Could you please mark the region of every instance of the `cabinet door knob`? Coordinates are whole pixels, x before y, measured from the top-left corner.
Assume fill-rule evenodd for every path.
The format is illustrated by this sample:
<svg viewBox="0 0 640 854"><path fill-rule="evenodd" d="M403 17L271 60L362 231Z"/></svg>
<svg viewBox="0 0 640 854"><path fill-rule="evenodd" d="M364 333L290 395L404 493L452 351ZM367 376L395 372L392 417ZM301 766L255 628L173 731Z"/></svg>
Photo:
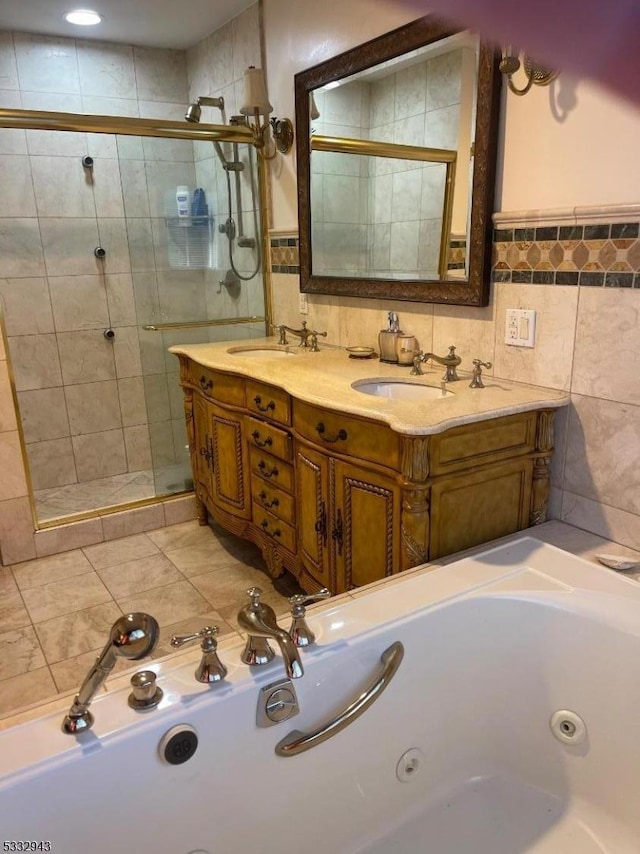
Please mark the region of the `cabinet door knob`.
<svg viewBox="0 0 640 854"><path fill-rule="evenodd" d="M316 430L322 440L327 443L334 443L340 440L344 441L348 438L348 434L346 430L341 428L334 437L332 437L325 435L326 431L326 428L323 422L319 422L316 427Z"/></svg>

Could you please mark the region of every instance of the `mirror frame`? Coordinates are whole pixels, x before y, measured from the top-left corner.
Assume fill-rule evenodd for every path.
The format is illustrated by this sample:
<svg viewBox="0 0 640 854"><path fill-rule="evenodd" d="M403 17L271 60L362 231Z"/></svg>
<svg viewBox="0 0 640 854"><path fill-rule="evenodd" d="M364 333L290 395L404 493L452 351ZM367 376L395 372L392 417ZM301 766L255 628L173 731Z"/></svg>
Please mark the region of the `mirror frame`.
<svg viewBox="0 0 640 854"><path fill-rule="evenodd" d="M295 100L299 230L300 288L302 292L343 296L479 306L488 306L490 293L492 238L492 220L500 104L501 76L498 69L499 56L494 45L480 40L477 89L475 142L470 230L468 240L469 277L464 280L423 280L355 278L313 275L312 269L310 186L310 122L309 95L315 89L464 30L434 17L429 14L295 75Z"/></svg>

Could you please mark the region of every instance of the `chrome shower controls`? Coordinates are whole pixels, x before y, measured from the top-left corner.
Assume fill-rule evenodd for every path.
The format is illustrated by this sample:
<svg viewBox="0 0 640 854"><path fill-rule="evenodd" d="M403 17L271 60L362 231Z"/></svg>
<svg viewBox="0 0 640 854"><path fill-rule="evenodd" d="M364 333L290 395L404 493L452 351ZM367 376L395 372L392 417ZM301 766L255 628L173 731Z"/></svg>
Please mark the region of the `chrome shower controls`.
<svg viewBox="0 0 640 854"><path fill-rule="evenodd" d="M135 673L131 678L132 693L128 696L128 703L130 707L137 711L143 711L157 707L163 697L163 691L156 683L156 675L154 671L148 670L143 670Z"/></svg>

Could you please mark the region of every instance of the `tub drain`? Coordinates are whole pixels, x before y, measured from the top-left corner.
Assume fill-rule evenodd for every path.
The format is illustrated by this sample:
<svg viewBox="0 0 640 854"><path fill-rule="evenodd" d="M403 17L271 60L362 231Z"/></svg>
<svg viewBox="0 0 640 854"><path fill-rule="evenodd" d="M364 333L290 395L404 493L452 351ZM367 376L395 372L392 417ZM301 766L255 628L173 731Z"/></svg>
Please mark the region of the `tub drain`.
<svg viewBox="0 0 640 854"><path fill-rule="evenodd" d="M406 751L400 758L396 767L396 775L399 781L405 783L410 782L416 777L424 762L425 758L421 750L414 748Z"/></svg>
<svg viewBox="0 0 640 854"><path fill-rule="evenodd" d="M550 727L553 734L557 739L563 743L576 745L584 742L587 736L587 729L584 720L576 713L569 710L558 710L551 716L550 723Z"/></svg>

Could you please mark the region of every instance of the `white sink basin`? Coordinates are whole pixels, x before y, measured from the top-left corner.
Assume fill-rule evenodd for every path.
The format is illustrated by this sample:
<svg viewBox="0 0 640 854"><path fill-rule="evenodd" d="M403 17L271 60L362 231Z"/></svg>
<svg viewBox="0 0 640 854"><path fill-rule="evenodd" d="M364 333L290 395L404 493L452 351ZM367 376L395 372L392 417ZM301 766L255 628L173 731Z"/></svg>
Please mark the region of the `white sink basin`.
<svg viewBox="0 0 640 854"><path fill-rule="evenodd" d="M416 382L391 379L389 380L361 380L353 383L351 388L362 393L392 400L411 401L420 402L420 401L440 399L453 396L452 392Z"/></svg>
<svg viewBox="0 0 640 854"><path fill-rule="evenodd" d="M240 356L249 357L257 357L280 358L284 357L295 356L295 353L288 350L276 347L263 347L232 347L227 349L227 353Z"/></svg>

